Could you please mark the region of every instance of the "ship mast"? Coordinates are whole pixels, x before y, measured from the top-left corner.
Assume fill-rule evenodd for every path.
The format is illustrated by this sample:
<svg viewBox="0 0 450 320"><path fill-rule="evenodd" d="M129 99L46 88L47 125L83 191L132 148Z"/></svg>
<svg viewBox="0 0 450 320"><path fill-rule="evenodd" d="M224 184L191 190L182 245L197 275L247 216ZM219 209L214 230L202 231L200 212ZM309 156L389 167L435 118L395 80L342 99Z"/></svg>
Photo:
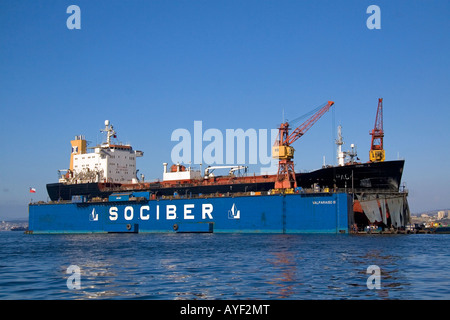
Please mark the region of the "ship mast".
<svg viewBox="0 0 450 320"><path fill-rule="evenodd" d="M337 150L338 156L338 164L339 166L343 166L345 161L345 155L343 151L342 153L342 146L344 143L342 135L342 127L340 124L338 127L338 138L336 141L336 145L338 146Z"/></svg>
<svg viewBox="0 0 450 320"><path fill-rule="evenodd" d="M107 142L106 142L108 146L110 146L112 137L115 138L117 137L112 124L110 124L109 120L105 120L105 128L100 130L102 132L106 132L107 134Z"/></svg>
<svg viewBox="0 0 450 320"><path fill-rule="evenodd" d="M335 142L338 147L337 150L338 156L337 154L338 161L338 165L340 166L344 166L345 164L346 157L350 157L350 164L354 164L354 158L357 157L357 153L356 148L354 144L351 144L351 151L342 151L342 146L344 143L342 133L342 127L340 124L338 127L338 138Z"/></svg>

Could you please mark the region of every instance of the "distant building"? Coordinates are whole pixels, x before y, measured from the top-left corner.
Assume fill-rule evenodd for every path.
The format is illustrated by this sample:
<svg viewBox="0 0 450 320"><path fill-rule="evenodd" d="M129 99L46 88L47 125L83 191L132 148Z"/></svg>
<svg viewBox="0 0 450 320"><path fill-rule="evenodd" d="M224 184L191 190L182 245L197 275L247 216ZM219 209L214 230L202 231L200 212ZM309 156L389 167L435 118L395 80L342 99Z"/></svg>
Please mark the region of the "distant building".
<svg viewBox="0 0 450 320"><path fill-rule="evenodd" d="M445 215L445 211L443 209L442 211L438 211L437 219L439 220L444 219Z"/></svg>

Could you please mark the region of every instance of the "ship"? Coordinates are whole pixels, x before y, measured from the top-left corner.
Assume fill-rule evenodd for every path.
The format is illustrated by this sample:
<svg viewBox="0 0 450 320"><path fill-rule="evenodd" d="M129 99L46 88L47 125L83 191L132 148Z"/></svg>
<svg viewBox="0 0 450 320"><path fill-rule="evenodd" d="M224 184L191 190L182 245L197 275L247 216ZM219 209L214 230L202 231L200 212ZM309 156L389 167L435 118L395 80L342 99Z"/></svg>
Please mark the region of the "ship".
<svg viewBox="0 0 450 320"><path fill-rule="evenodd" d="M338 166L326 166L310 172L295 173L293 169L293 149L290 145L307 131L334 103L330 101L290 135L288 122L281 125L279 135L272 153L279 161L278 174L248 175L246 166L209 166L203 171L177 163L168 167L168 163L163 163L163 180L146 181L136 168L136 158L143 157L144 152L135 149L130 145L116 142L117 134L109 120L105 120L105 127L101 131L106 134L106 141L88 150L87 141L83 135L78 135L71 142L70 169L59 170L59 182L46 184L50 201L46 203L34 203L29 205L29 233L140 232L264 232L287 233L348 233L361 228L368 224L381 222L387 227L391 221L402 221L395 227L401 227L408 221L405 193L399 190L405 160L356 162L357 156L352 144L352 151L344 152L340 149L343 143L340 126L338 130ZM364 212L367 203L379 202L382 197L387 205L388 199L401 199L402 206L395 210L393 205L384 220ZM226 175L217 175L215 170L228 170Z"/></svg>
<svg viewBox="0 0 450 320"><path fill-rule="evenodd" d="M277 178L277 174L265 175L242 175L241 171L247 172L248 166L208 166L203 172L180 164L173 164L169 169L167 163L163 163L163 179L150 182L141 181L137 176L136 163L136 157L142 157L144 152L135 150L129 145L115 144L111 143L111 138L117 134L107 120L103 131L107 132L107 142L93 148L95 152L87 153L85 136L80 135L71 141L72 149L70 164L70 168L66 170L58 170L60 178L58 183L50 183L46 185L47 191L51 201L71 200L73 196L85 196L89 200L93 198L104 198L114 193L146 190L156 197L177 195L228 194L243 192L266 192L274 189ZM404 165L404 160L360 163L355 161L357 154L352 143L352 151L342 152L341 147L343 141L340 125L338 131L338 165L334 166L326 165L316 170L295 174L297 185L300 189L340 190L345 192L351 190L359 192L374 191L399 191ZM219 169L228 170L228 174L216 176L213 171Z"/></svg>
<svg viewBox="0 0 450 320"><path fill-rule="evenodd" d="M296 175L297 183L304 188L315 186L322 188L341 189L359 193L370 192L396 192L400 189L405 160L377 161L369 161L365 163L360 162L357 153L355 145L351 143L351 150L347 151L341 150L344 143L342 133L342 126L338 126L338 137L336 141L337 147L337 155L338 165L334 166L330 165L325 165L320 169L309 172Z"/></svg>

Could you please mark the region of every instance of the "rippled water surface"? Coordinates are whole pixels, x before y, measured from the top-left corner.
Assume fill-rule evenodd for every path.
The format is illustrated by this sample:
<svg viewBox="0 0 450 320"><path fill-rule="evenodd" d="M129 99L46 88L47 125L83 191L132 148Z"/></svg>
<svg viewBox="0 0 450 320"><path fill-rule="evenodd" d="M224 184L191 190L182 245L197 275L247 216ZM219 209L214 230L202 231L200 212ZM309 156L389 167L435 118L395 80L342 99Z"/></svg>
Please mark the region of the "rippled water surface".
<svg viewBox="0 0 450 320"><path fill-rule="evenodd" d="M253 299L450 299L450 235L298 235L246 234L114 234L92 235L26 235L20 232L0 232L0 299ZM373 264L380 268L380 289L368 289L367 280L372 275L367 273L367 268ZM66 273L71 264L80 267L80 289L69 289L66 282L73 273Z"/></svg>

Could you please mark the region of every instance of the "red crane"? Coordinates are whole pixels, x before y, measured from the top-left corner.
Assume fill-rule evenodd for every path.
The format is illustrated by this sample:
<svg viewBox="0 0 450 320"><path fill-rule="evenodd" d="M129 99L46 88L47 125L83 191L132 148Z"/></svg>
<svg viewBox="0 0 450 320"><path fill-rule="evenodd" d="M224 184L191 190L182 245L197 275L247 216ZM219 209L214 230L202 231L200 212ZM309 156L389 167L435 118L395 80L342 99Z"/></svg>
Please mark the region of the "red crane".
<svg viewBox="0 0 450 320"><path fill-rule="evenodd" d="M372 135L371 146L369 156L371 162L377 162L385 160L385 152L383 148L383 139L384 135L383 126L383 115L382 98L379 98L377 111L374 129L368 134Z"/></svg>
<svg viewBox="0 0 450 320"><path fill-rule="evenodd" d="M315 113L306 121L295 129L289 134L290 127L288 122L282 123L279 128L279 133L272 150L272 157L278 159L279 159L279 164L276 182L275 183L275 189L285 189L296 188L297 186L295 175L293 158L294 156L294 149L291 145L308 131L319 119L323 114L327 112L334 103L333 101L329 101L325 105L321 106L319 110Z"/></svg>

